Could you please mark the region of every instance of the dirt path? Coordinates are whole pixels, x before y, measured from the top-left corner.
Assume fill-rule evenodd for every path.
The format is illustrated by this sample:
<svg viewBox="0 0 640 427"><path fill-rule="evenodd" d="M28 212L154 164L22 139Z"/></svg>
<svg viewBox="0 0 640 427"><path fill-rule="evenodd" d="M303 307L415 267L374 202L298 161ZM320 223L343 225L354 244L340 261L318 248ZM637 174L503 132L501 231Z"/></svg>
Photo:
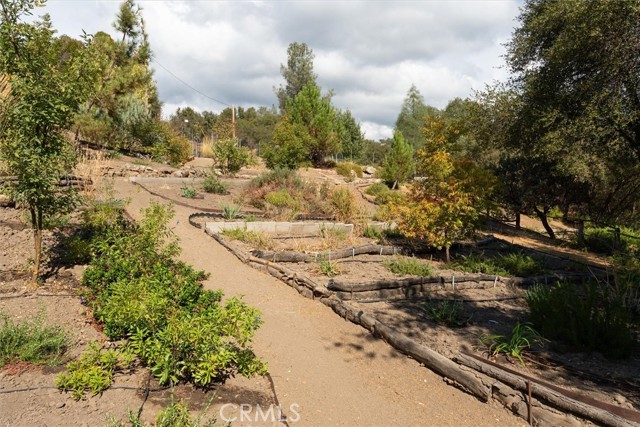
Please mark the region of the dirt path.
<svg viewBox="0 0 640 427"><path fill-rule="evenodd" d="M523 421L509 414L503 409L484 404L444 382L441 378L395 350L360 327L342 320L326 307L303 297L283 283L242 263L207 235L187 223L189 209L178 206L171 226L181 240L182 259L196 267L213 273L204 286L213 289L222 289L226 295L243 294L248 303L260 309L263 314L264 322L256 337L254 347L257 354L268 362L278 395L285 411L293 404L297 404L301 420L294 425L317 426L386 426L395 425L418 426L480 426L498 425L505 426L526 425ZM120 195L132 198L128 210L136 218L140 218L140 210L155 198L131 183L119 179L114 187Z"/></svg>

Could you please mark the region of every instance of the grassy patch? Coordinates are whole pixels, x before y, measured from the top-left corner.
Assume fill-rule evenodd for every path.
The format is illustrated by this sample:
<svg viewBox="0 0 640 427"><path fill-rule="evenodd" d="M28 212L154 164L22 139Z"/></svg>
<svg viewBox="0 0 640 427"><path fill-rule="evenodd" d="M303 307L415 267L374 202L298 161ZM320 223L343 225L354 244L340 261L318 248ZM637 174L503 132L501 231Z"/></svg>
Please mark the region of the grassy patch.
<svg viewBox="0 0 640 427"><path fill-rule="evenodd" d="M0 367L13 362L21 361L33 363L42 363L50 365L58 364L61 356L69 342L67 335L61 328L44 325L43 315L39 315L33 320L16 323L9 317L0 312Z"/></svg>
<svg viewBox="0 0 640 427"><path fill-rule="evenodd" d="M621 227L620 232L620 239L616 240L614 231L610 228L586 228L584 232L584 248L590 251L607 255L611 255L615 253L623 253L629 251L637 250L640 246L640 233L632 229Z"/></svg>
<svg viewBox="0 0 640 427"><path fill-rule="evenodd" d="M363 175L363 171L362 166L352 162L341 162L337 163L335 167L337 174L346 177L351 180L355 177L361 178Z"/></svg>
<svg viewBox="0 0 640 427"><path fill-rule="evenodd" d="M231 239L238 240L253 246L259 249L266 249L271 247L272 243L271 239L268 234L264 232L250 231L245 228L233 228L229 229L226 229L221 232L222 235Z"/></svg>
<svg viewBox="0 0 640 427"><path fill-rule="evenodd" d="M491 258L481 255L472 254L467 256L461 256L448 264L448 268L459 271L474 273L480 273L503 276L510 276L527 277L542 274L545 272L544 264L521 252Z"/></svg>
<svg viewBox="0 0 640 427"><path fill-rule="evenodd" d="M384 262L385 267L395 274L402 275L425 276L431 276L433 273L431 266L414 258L397 256L393 260Z"/></svg>
<svg viewBox="0 0 640 427"><path fill-rule="evenodd" d="M421 307L432 321L449 326L462 326L469 321L469 317L465 317L463 301L454 299L446 299L439 301L426 301Z"/></svg>
<svg viewBox="0 0 640 427"><path fill-rule="evenodd" d="M367 194L376 197L380 195L388 192L391 191L387 186L386 184L379 182L375 183L370 186L365 190L365 194Z"/></svg>

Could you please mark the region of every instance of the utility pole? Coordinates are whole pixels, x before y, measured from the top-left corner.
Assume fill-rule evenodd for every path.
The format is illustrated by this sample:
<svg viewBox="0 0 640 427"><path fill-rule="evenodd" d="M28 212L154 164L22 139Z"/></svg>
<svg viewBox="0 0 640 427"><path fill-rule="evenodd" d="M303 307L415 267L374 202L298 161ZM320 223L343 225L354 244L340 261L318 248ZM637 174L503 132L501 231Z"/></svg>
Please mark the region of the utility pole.
<svg viewBox="0 0 640 427"><path fill-rule="evenodd" d="M232 106L232 136L235 141L236 138L236 129L235 110L235 106Z"/></svg>

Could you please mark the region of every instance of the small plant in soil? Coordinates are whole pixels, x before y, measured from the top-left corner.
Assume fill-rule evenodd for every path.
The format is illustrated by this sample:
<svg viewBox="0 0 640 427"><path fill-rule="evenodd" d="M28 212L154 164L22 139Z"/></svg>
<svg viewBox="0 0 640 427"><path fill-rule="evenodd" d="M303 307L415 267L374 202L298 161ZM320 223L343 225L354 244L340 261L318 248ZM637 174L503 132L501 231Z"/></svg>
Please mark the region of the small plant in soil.
<svg viewBox="0 0 640 427"><path fill-rule="evenodd" d="M202 188L206 193L217 194L225 194L229 191L227 187L214 173L209 173L204 179L202 183Z"/></svg>
<svg viewBox="0 0 640 427"><path fill-rule="evenodd" d="M362 232L362 236L368 238L376 240L381 240L383 236L383 233L377 228L369 224L367 224L364 228Z"/></svg>
<svg viewBox="0 0 640 427"><path fill-rule="evenodd" d="M236 219L239 217L241 209L241 205L232 204L228 204L230 205L223 205L222 208L222 214L223 218L231 220Z"/></svg>
<svg viewBox="0 0 640 427"><path fill-rule="evenodd" d="M85 397L85 393L89 392L95 395L109 388L113 380L113 376L116 371L126 369L131 367L135 361L135 357L133 354L113 349L105 350L96 342L91 342L89 347L78 359L67 364L67 372L60 374L56 379L56 386L63 391L71 391L73 397L77 400Z"/></svg>
<svg viewBox="0 0 640 427"><path fill-rule="evenodd" d="M322 274L329 277L333 277L339 274L339 270L337 265L338 263L337 261L333 261L329 259L323 259L318 262L319 268Z"/></svg>
<svg viewBox="0 0 640 427"><path fill-rule="evenodd" d="M169 405L158 414L156 421L156 427L206 427L215 425L216 418L204 421L200 416L193 418L186 404L181 401L176 403L172 401Z"/></svg>
<svg viewBox="0 0 640 427"><path fill-rule="evenodd" d="M446 299L438 301L432 301L428 300L420 306L426 313L430 320L440 324L444 324L448 326L462 326L468 323L470 317L465 317L463 301L456 299Z"/></svg>
<svg viewBox="0 0 640 427"><path fill-rule="evenodd" d="M13 362L21 361L33 363L44 363L50 365L58 364L61 355L68 345L68 338L66 333L58 327L44 326L43 316L39 314L34 320L16 323L9 317L0 312L0 367Z"/></svg>
<svg viewBox="0 0 640 427"><path fill-rule="evenodd" d="M449 263L449 268L460 271L474 273L483 273L493 275L527 277L542 274L545 270L543 264L529 256L521 252L517 252L492 258L487 257L482 254L471 254L467 256L462 255L455 260Z"/></svg>
<svg viewBox="0 0 640 427"><path fill-rule="evenodd" d="M395 274L402 275L425 276L431 276L433 273L432 267L426 263L418 261L414 258L397 256L393 260L384 262L384 266L390 271Z"/></svg>
<svg viewBox="0 0 640 427"><path fill-rule="evenodd" d="M253 246L259 249L266 249L272 246L271 244L272 242L270 238L267 234L263 232L249 231L245 228L234 228L232 229L226 229L221 232L222 235L235 240L238 240Z"/></svg>
<svg viewBox="0 0 640 427"><path fill-rule="evenodd" d="M191 187L182 187L181 190L181 196L185 198L193 199L197 196L197 192L195 188Z"/></svg>
<svg viewBox="0 0 640 427"><path fill-rule="evenodd" d="M510 336L496 335L483 335L482 340L488 347L489 352L494 356L499 354L503 354L517 358L523 366L525 364L523 355L526 350L530 349L532 345L537 343L541 344L546 341L533 327L531 323L524 323L516 322Z"/></svg>

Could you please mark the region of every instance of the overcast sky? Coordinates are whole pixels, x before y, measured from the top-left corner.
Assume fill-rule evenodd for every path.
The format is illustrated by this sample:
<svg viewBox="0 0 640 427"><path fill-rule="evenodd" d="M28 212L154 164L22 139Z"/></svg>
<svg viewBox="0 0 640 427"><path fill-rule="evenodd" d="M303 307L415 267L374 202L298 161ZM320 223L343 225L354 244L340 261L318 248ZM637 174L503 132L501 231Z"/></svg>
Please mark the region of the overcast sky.
<svg viewBox="0 0 640 427"><path fill-rule="evenodd" d="M495 80L504 80L507 74L501 56L513 30L519 2L515 0L489 1L140 1L156 63L152 64L166 116L179 107L190 106L197 110L221 111L228 104L246 107L278 104L272 87L284 84L279 66L287 60L286 50L290 42L306 42L315 54L314 66L321 88L334 90L333 104L340 108L351 110L368 137L375 140L390 136L403 100L411 84L415 84L428 104L441 108L455 97L465 97ZM37 10L38 14L49 13L58 32L72 36L100 31L115 33L111 25L121 1L79 0L48 0L47 7ZM224 103L218 103L190 89L157 64L161 64L178 77L208 96Z"/></svg>

